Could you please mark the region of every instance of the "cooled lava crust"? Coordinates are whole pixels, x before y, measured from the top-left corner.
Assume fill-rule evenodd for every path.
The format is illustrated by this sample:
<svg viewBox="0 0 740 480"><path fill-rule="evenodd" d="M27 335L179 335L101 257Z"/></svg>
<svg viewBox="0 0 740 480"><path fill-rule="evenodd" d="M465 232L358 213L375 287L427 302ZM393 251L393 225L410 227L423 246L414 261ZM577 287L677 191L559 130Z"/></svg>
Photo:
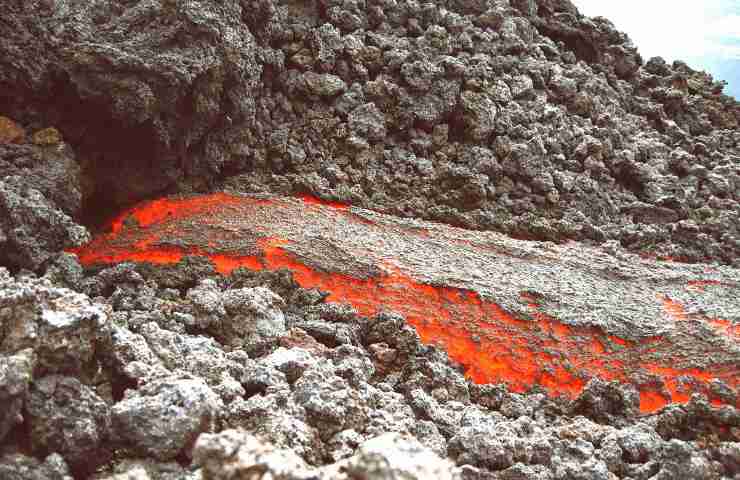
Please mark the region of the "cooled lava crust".
<svg viewBox="0 0 740 480"><path fill-rule="evenodd" d="M110 223L110 230L75 251L84 265L113 264L126 261L172 264L191 254L208 257L223 275L239 267L254 269L290 269L300 286L330 292L329 301L349 303L366 316L388 309L404 315L425 342L442 346L452 359L465 366L467 376L477 383L506 383L513 392L526 392L539 385L550 395L574 398L592 377L634 384L640 393L640 409L649 414L672 402L685 403L693 393L704 393L714 405L740 405L737 393L740 382L740 271L727 267L660 262L622 253L607 254L602 250L573 243L564 245L516 240L492 232L475 232L428 222L396 218L349 206L318 201L313 198L253 197L220 193L202 196L165 198L134 207Z"/></svg>

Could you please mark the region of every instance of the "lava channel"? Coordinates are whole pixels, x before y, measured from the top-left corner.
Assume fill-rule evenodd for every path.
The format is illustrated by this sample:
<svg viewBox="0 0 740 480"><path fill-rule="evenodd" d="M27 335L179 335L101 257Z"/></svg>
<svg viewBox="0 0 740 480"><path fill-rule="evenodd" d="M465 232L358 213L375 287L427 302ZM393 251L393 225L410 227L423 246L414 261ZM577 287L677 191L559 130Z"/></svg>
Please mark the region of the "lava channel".
<svg viewBox="0 0 740 480"><path fill-rule="evenodd" d="M597 284L583 296L591 300L599 295L623 295L624 306L655 303L656 322L670 321L673 328L663 332L630 339L604 330L598 323L581 325L558 320L546 309L547 297L562 296L586 313L590 307L586 300L578 302L558 282L542 278L526 256L501 254L520 244L493 233L470 233L460 229L422 222L412 225L336 203L326 203L312 197L292 198L258 198L220 193L203 196L164 198L139 205L112 220L107 231L85 246L72 250L85 266L117 264L124 261L173 264L192 254L209 258L219 273L227 275L240 266L254 270L288 268L300 286L328 291L330 301L350 303L361 315L371 316L383 310L399 312L416 329L424 343L442 346L453 360L465 366L466 376L476 383L505 383L513 392L526 392L538 386L552 396L576 397L592 377L634 384L640 393L640 409L649 414L672 402L685 403L693 393L703 393L715 404L738 404L738 326L729 320L709 319L713 339L690 319L680 303L660 293L641 287L610 294L616 283ZM512 285L511 272L520 272L547 295L532 294L526 285ZM524 307L515 315L492 300L499 296ZM712 281L686 283L697 295L719 282ZM690 335L693 353L686 354L680 344ZM721 398L710 385L717 380L725 384ZM711 365L699 355L720 359ZM447 250L454 251L455 259L444 259ZM616 311L611 323L622 321ZM483 275L465 276L479 270ZM461 268L448 267L456 261ZM485 247L498 242L498 248Z"/></svg>

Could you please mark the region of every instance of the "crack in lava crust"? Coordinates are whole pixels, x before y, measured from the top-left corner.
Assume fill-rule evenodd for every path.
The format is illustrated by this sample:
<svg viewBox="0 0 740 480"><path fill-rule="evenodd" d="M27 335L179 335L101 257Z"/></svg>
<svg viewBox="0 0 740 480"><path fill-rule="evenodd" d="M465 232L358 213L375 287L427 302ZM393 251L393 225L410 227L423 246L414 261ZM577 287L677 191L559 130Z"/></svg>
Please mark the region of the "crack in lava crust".
<svg viewBox="0 0 740 480"><path fill-rule="evenodd" d="M385 308L404 315L425 343L437 344L465 368L468 377L478 383L505 382L512 391L525 392L538 385L552 396L576 397L591 377L634 384L640 390L640 409L651 413L672 402L686 402L695 391L707 395L714 404L738 404L738 326L734 321L715 318L700 319L687 313L681 303L647 282L629 286L595 275L584 291L574 291L558 276L585 275L575 259L585 254L579 246L548 246L509 239L494 233L469 232L441 225L389 217L335 203L325 203L314 198L255 198L220 193L211 195L159 199L131 209L112 221L108 232L75 251L83 265L112 264L127 261L172 264L191 254L209 258L222 275L242 266L253 270L289 268L300 286L328 291L330 301L351 303L362 315L370 316ZM727 282L687 277L680 287L698 296ZM614 310L642 307L649 317L641 323L617 311L599 310L592 305L600 305L616 295ZM720 397L710 385L717 378L734 393ZM688 352L683 349L687 337L691 344ZM675 270L682 266L663 266Z"/></svg>

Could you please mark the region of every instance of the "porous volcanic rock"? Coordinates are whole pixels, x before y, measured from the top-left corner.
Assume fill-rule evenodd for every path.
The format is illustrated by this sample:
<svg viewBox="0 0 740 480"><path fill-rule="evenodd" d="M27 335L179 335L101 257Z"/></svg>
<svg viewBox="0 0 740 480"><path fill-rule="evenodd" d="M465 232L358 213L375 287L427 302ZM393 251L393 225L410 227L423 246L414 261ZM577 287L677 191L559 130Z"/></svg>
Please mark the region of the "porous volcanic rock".
<svg viewBox="0 0 740 480"><path fill-rule="evenodd" d="M150 456L160 460L171 460L180 454L189 455L191 447L200 433L213 431L217 427L219 414L222 408L222 404L219 398L206 384L202 379L190 376L174 375L153 380L134 390L127 390L125 397L112 407L111 416L117 439L123 447L139 455Z"/></svg>
<svg viewBox="0 0 740 480"><path fill-rule="evenodd" d="M81 384L76 378L57 375L51 375L36 380L29 391L25 407L28 413L28 421L31 430L30 434L33 448L36 453L55 452L61 454L73 470L83 475L94 472L98 466L107 463L111 454L111 426L110 407L91 388Z"/></svg>
<svg viewBox="0 0 740 480"><path fill-rule="evenodd" d="M740 411L738 407L740 239L740 103L722 92L724 84L684 63L642 58L634 44L607 19L583 17L569 0L366 0L97 0L93 2L33 0L3 2L0 35L0 479L191 480L231 478L342 479L586 480L733 479L740 475ZM102 220L132 203L162 196L105 224ZM99 240L85 248L87 229L95 229Z"/></svg>
<svg viewBox="0 0 740 480"><path fill-rule="evenodd" d="M416 479L433 478L443 480L460 480L460 472L451 462L442 459L412 439L392 433L377 437L362 444L354 456L346 460L317 469L309 466L291 451L276 448L243 431L235 430L226 430L218 434L206 434L201 436L195 446L195 461L203 466L204 480L226 480L254 473L279 480L297 480L320 479L324 480L375 479Z"/></svg>
<svg viewBox="0 0 740 480"><path fill-rule="evenodd" d="M123 264L88 275L83 284L100 293L93 308L107 313L101 336L95 343L95 375L84 375L78 366L87 363L84 349L69 350L80 359L61 375L26 365L46 351L35 344L2 357L14 372L4 380L12 405L21 403L21 417L9 412L12 435L5 438L0 470L12 478L65 478L68 463L76 475L86 478L80 452L96 451L98 463L109 448L115 449L112 459L90 478L221 478L230 471L282 471L286 478L372 478L405 472L406 478L427 478L430 471L456 478L608 478L645 478L690 470L697 478L731 477L737 471L740 412L731 406L716 407L697 394L686 405L671 405L652 415L640 415L636 390L619 382L591 382L576 399L550 398L539 390L513 394L503 385L475 385L438 348L421 344L418 334L398 315L383 313L365 319L350 307L329 303L298 286L288 273L252 272L239 268L227 277L211 277L221 295L258 285L280 285L280 296L290 300L282 308L288 330L276 345L250 356L246 351L227 347L208 337L193 323L194 309L187 281L179 291L157 285L157 265ZM14 299L15 316L23 297L42 312L53 307L47 296L67 295L69 311L90 309L69 291L48 286L49 281L22 274L13 279L5 273L4 296ZM182 270L176 277L185 278L202 267L188 259L161 268L165 271ZM41 402L48 383L74 386L54 392L53 401ZM16 451L25 443L39 446L37 460ZM344 344L325 331L349 331ZM110 442L105 439L106 412L110 411ZM316 325L313 336L295 325ZM81 449L72 448L83 437L90 440ZM87 420L95 429L74 430ZM194 464L187 456L195 443ZM58 402L74 390L80 394ZM115 288L107 288L113 278L118 279ZM59 430L46 428L61 421Z"/></svg>
<svg viewBox="0 0 740 480"><path fill-rule="evenodd" d="M6 269L0 269L0 356L21 356L32 359L32 369L35 376L55 373L86 378L94 376L101 360L96 354L101 344L107 341L110 326L107 308L102 305L93 302L86 295L52 285L48 279L38 279L31 277L12 278ZM26 349L32 349L33 355L27 354Z"/></svg>
<svg viewBox="0 0 740 480"><path fill-rule="evenodd" d="M693 261L714 260L733 264L740 257L738 143L740 104L722 92L723 84L679 61L669 65L659 57L644 61L630 39L605 18L584 18L568 0L345 3L335 0L297 4L288 0L136 2L105 0L93 4L24 2L8 5L0 32L0 102L8 115L33 131L53 123L76 149L90 185L86 207L90 216L163 191L209 190L223 183L245 191L303 192L403 216L411 216L542 240L615 241L634 251Z"/></svg>
<svg viewBox="0 0 740 480"><path fill-rule="evenodd" d="M126 212L115 223L121 227L76 251L85 265L107 264L130 260L172 263L193 252L210 258L218 271L226 275L239 266L265 270L292 269L301 287L327 290L331 300L348 302L367 317L388 309L403 313L425 342L440 344L478 382L506 381L519 392L540 384L549 394L576 397L593 377L637 385L640 409L647 412L664 406L667 400L685 403L693 392L703 392L717 402L737 405L738 326L740 311L737 268L670 263L641 258L614 246L612 254L578 244L561 245L512 239L498 233L473 231L417 220L407 220L343 205L321 205L305 199L220 194L162 199ZM264 288L222 290L210 278L187 292L194 309L193 325L211 332L223 343L255 353L253 334L269 349L286 330L278 305L283 301ZM331 384L344 391L341 378L309 367L295 384L312 388L304 406L310 414L341 429L353 428L353 399L343 397L335 409ZM295 326L336 346L356 345L364 332L342 324L347 312L335 308L315 306ZM631 414L619 405L634 401L616 398L604 404L590 402L586 394L580 410L603 416ZM714 378L723 385L718 391L711 382ZM298 374L283 369L289 380ZM585 391L602 389L596 382Z"/></svg>
<svg viewBox="0 0 740 480"><path fill-rule="evenodd" d="M64 460L59 454L54 454L50 455L41 461L33 457L26 456L22 454L17 453L13 454L8 454L0 457L0 473L3 479L12 480L74 480L69 469Z"/></svg>
<svg viewBox="0 0 740 480"><path fill-rule="evenodd" d="M76 223L82 214L82 189L80 171L74 152L68 144L42 147L26 144L4 144L0 143L0 264L14 269L23 268L36 270L53 259L58 252L73 245L80 245L89 240L86 229Z"/></svg>
<svg viewBox="0 0 740 480"><path fill-rule="evenodd" d="M238 153L250 128L254 126L255 102L264 65L247 20L254 8L238 0L223 2L130 2L107 1L95 3L68 3L24 2L5 5L0 48L0 101L20 123L37 124L41 118L51 121L79 151L86 175L93 180L90 198L119 205L168 188L187 173L190 179L204 185L223 168L233 153Z"/></svg>

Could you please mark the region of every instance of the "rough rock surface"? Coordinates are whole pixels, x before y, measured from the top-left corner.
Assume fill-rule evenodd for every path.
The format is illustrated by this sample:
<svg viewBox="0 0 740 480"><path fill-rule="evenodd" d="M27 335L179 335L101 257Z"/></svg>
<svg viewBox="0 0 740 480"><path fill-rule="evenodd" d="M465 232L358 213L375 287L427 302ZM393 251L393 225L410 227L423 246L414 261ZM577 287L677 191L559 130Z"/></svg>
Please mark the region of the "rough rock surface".
<svg viewBox="0 0 740 480"><path fill-rule="evenodd" d="M517 240L491 232L477 232L416 220L405 220L353 207L314 204L307 200L221 195L169 198L142 205L120 217L121 227L76 251L85 265L116 263L130 258L165 263L193 251L211 259L222 274L242 265L268 269L291 268L302 287L327 290L332 301L348 302L368 317L387 309L402 313L426 343L437 343L466 368L466 373L477 382L506 381L519 392L538 384L551 394L578 394L592 377L634 384L640 389L640 407L644 412L662 407L661 398L687 402L692 392L703 392L716 402L739 406L736 365L740 364L739 334L740 310L739 270L731 267L676 264L642 259L614 245L610 256L598 248ZM186 294L194 307L193 326L214 335L223 344L255 354L277 344L277 338L286 333L283 315L278 308L284 301L263 287L221 291L213 280L205 280ZM356 344L359 331L326 324L328 316L343 317L341 312L317 311L317 316L297 325L312 334L332 338L340 345ZM330 392L315 401L315 413L343 429L351 414L338 412L332 420L320 411L332 401ZM317 383L332 385L333 377L311 371ZM723 381L725 391L720 396L709 380ZM290 379L297 374L289 367L280 369ZM158 218L142 226L137 219Z"/></svg>
<svg viewBox="0 0 740 480"><path fill-rule="evenodd" d="M185 260L164 270L183 270L179 290L157 285L157 267L123 264L86 276L85 289L101 293L94 304L83 295L49 285L49 279L3 274L4 309L26 326L3 331L3 372L3 394L21 406L2 420L13 433L5 438L0 468L10 478L62 478L71 471L83 476L105 460L110 447L115 451L111 461L100 465L93 478L232 478L238 472L283 472L285 478L452 478L647 478L692 472L692 478L730 478L737 473L740 413L731 406L715 407L699 394L685 405L672 405L650 416L639 416L636 391L618 383L591 383L576 400L550 399L541 393L510 394L504 386L472 384L438 349L421 344L418 335L399 317L384 312L367 320L345 306L323 303L325 297L301 288L285 273L238 270L226 278L212 273L210 287L220 299L256 286L280 292L286 329L276 344L251 354L221 345L194 321L203 304L195 300L203 291L203 283L193 286L188 279L193 262ZM74 325L76 342L66 346L79 360L60 362L70 366L58 372L41 362L54 348L14 332L32 330L49 310L63 308L66 318L80 318ZM25 444L34 446L39 461L16 451ZM105 312L107 320L85 323L91 312ZM83 452L95 452L93 463L82 462ZM60 465L47 459L65 457ZM242 312L225 313L238 319ZM194 464L188 459L193 446Z"/></svg>
<svg viewBox="0 0 740 480"><path fill-rule="evenodd" d="M14 268L27 268L35 270L52 259L60 250L86 242L89 238L86 229L76 223L82 215L82 189L80 169L73 150L69 145L62 143L40 146L29 144L4 144L0 141L0 264Z"/></svg>
<svg viewBox="0 0 740 480"><path fill-rule="evenodd" d="M343 461L320 468L312 468L290 450L283 450L265 443L258 438L241 430L226 430L218 434L205 434L200 437L195 447L195 461L203 467L204 480L225 480L254 475L282 480L319 479L323 480L376 479L422 479L457 480L461 478L459 470L451 462L442 459L416 441L394 433L385 434L364 442L357 450L357 454Z"/></svg>
<svg viewBox="0 0 740 480"><path fill-rule="evenodd" d="M150 381L136 390L128 390L124 398L112 407L111 416L118 441L122 443L123 447L143 456L151 456L160 460L170 460L182 453L186 455L197 437L203 432L213 431L218 426L218 417L222 406L217 395L201 379L188 376L172 376Z"/></svg>
<svg viewBox="0 0 740 480"><path fill-rule="evenodd" d="M0 102L6 114L33 130L53 123L76 148L89 185L89 210L112 208L166 190L204 190L225 183L245 191L305 192L403 216L412 216L542 240L616 241L634 251L694 261L713 259L732 264L740 256L738 144L739 103L722 93L722 83L679 62L669 65L659 57L643 60L629 39L604 18L586 19L566 0L509 1L373 2L260 0L124 2L105 0L93 3L16 2L8 6L0 32Z"/></svg>
<svg viewBox="0 0 740 480"><path fill-rule="evenodd" d="M75 378L56 375L51 375L36 380L29 391L25 406L31 431L32 447L36 453L55 452L63 456L72 469L84 474L93 472L98 466L106 463L110 456L110 435L111 423L109 407L91 388L82 384Z"/></svg>
<svg viewBox="0 0 740 480"><path fill-rule="evenodd" d="M274 478L299 479L460 478L467 480L569 479L736 479L740 474L740 419L732 386L714 375L737 380L737 269L740 264L740 103L722 93L723 84L681 62L642 58L630 40L605 18L584 18L568 0L218 0L3 1L0 38L0 478L9 480ZM164 194L224 191L245 193L306 194L368 210L337 209L349 218L398 230L384 250L401 246L426 286L475 284L532 324L549 326L547 316L569 319L571 329L598 326L608 348L585 364L623 354L626 346L603 332L646 339L668 338L684 360L698 363L671 378L662 367L622 381L592 378L575 397L553 396L542 387L511 390L503 383L476 385L439 347L422 343L408 311L398 316L397 296L375 295L386 307L374 313L334 303L328 288L300 288L320 264L368 284L393 268L367 253L348 250L346 230L326 236L316 209L301 212L316 223L308 245L279 245L227 223L220 232L247 257L272 251L274 262L289 257L311 268L258 272L219 256L207 260L194 251L172 258L172 249L159 252L168 265L119 263L108 268L83 269L74 256L60 252L88 240L86 229L132 202ZM531 243L462 231L443 237L433 262L420 253L421 236L445 230L372 213L367 210L555 243ZM200 216L164 246L189 246L211 219ZM559 359L555 331L540 336L539 352ZM641 412L645 387L662 399L651 414ZM647 256L702 264L685 265L640 260L624 250ZM720 350L728 368L704 375L700 369L716 361ZM479 269L469 254L491 247L489 261ZM593 330L576 331L577 345L587 345ZM164 218L138 219L140 231Z"/></svg>

